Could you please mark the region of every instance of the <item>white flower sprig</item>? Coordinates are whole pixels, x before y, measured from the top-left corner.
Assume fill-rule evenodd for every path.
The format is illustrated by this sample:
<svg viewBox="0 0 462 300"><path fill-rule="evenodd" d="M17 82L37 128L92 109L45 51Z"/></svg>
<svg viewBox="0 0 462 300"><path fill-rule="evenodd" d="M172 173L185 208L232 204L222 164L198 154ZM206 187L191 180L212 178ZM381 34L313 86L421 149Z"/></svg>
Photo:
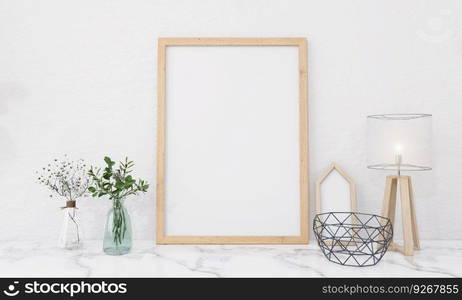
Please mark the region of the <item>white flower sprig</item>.
<svg viewBox="0 0 462 300"><path fill-rule="evenodd" d="M63 197L70 201L74 201L83 196L88 196L88 188L92 182L88 174L89 169L82 158L81 160L73 161L68 159L67 155L64 155L64 159L58 159L56 158L50 163L39 171L36 171L38 183L48 187L52 192L51 197L55 194Z"/></svg>

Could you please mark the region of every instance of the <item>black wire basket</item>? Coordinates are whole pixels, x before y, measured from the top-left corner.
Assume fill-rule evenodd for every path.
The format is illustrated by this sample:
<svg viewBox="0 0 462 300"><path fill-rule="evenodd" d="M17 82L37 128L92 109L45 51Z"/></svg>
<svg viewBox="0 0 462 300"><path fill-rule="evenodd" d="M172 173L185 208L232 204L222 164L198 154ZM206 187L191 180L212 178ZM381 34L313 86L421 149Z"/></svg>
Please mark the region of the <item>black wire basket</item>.
<svg viewBox="0 0 462 300"><path fill-rule="evenodd" d="M388 249L393 237L393 229L391 221L387 218L381 216L370 214L347 212L329 212L316 215L313 222L313 228L318 244L326 258L332 262L342 265L360 267L376 265L382 258Z"/></svg>

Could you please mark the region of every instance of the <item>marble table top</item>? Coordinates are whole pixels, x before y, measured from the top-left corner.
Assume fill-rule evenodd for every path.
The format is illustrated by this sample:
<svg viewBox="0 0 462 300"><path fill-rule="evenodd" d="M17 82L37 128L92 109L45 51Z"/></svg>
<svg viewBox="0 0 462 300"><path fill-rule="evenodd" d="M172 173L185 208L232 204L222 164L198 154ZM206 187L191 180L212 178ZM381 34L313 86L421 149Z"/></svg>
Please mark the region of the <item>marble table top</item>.
<svg viewBox="0 0 462 300"><path fill-rule="evenodd" d="M131 253L121 256L109 256L102 253L102 241L86 241L80 250L66 250L60 249L50 242L20 242L16 241L0 242L0 277L7 277L462 277L462 241L422 241L422 249L412 257L406 257L399 253L389 251L376 266L359 268L341 266L327 261L314 242L304 246L184 246L172 245L156 246L153 241L135 240Z"/></svg>

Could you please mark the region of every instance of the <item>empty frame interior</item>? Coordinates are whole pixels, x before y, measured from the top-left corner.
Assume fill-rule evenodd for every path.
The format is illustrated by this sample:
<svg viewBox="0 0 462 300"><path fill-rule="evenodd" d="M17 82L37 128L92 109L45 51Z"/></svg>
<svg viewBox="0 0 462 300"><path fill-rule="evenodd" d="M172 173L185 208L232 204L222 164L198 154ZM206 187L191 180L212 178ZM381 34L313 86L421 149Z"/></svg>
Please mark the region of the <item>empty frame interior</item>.
<svg viewBox="0 0 462 300"><path fill-rule="evenodd" d="M308 243L308 199L306 65L306 40L298 38L160 38L158 45L158 139L157 244L259 244Z"/></svg>
<svg viewBox="0 0 462 300"><path fill-rule="evenodd" d="M355 185L353 181L341 167L334 163L327 169L326 169L316 182L316 213L341 212L356 212L357 206Z"/></svg>

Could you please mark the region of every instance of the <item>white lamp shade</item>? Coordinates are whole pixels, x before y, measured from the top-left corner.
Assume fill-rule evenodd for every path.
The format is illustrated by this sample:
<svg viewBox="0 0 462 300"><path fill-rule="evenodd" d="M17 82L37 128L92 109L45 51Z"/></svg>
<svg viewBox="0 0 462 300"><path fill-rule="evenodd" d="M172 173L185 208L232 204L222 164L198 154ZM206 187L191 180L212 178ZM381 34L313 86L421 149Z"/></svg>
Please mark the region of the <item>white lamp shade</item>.
<svg viewBox="0 0 462 300"><path fill-rule="evenodd" d="M431 170L431 160L432 116L428 114L385 114L383 115L372 115L367 117L368 168L384 170L391 170L414 171Z"/></svg>

